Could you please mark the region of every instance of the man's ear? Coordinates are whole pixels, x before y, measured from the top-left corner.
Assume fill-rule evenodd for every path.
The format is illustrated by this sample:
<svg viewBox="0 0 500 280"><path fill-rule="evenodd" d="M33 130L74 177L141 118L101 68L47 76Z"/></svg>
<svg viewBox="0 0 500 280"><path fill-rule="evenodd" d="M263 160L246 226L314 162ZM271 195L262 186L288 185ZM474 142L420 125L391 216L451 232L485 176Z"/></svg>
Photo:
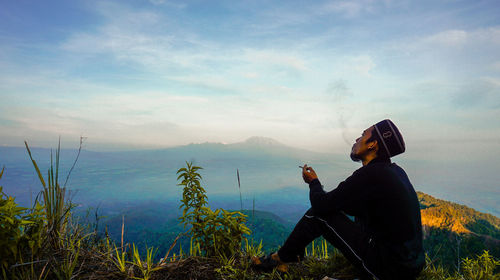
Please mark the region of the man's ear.
<svg viewBox="0 0 500 280"><path fill-rule="evenodd" d="M378 144L377 140L374 140L368 143L368 147L370 150L374 150L378 149Z"/></svg>

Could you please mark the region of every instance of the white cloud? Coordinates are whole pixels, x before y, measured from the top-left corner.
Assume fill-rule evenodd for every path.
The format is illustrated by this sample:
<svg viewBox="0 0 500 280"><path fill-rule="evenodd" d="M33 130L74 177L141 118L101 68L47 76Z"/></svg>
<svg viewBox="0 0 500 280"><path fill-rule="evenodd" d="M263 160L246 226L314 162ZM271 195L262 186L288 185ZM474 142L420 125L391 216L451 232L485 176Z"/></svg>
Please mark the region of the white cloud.
<svg viewBox="0 0 500 280"><path fill-rule="evenodd" d="M154 5L159 5L159 6L163 5L180 9L185 8L187 5L184 3L176 3L172 1L162 0L147 0Z"/></svg>
<svg viewBox="0 0 500 280"><path fill-rule="evenodd" d="M430 46L431 47L458 47L464 45L468 40L468 33L463 30L448 30L430 36L422 39L421 44Z"/></svg>
<svg viewBox="0 0 500 280"><path fill-rule="evenodd" d="M322 10L323 13L332 13L332 12L341 14L347 17L353 17L358 16L363 9L364 9L365 5L364 4L358 1L332 1L323 6L321 10Z"/></svg>
<svg viewBox="0 0 500 280"><path fill-rule="evenodd" d="M370 72L376 65L373 61L371 57L367 55L359 55L361 56L352 57L350 62L349 63L350 67L360 74L369 77L371 76Z"/></svg>
<svg viewBox="0 0 500 280"><path fill-rule="evenodd" d="M242 73L242 76L249 79L254 79L259 77L259 74L255 72L244 72L246 73ZM500 63L499 64L500 66Z"/></svg>
<svg viewBox="0 0 500 280"><path fill-rule="evenodd" d="M491 64L491 68L497 71L500 71L500 61L497 61Z"/></svg>
<svg viewBox="0 0 500 280"><path fill-rule="evenodd" d="M246 62L250 63L254 63L274 65L291 69L300 72L309 70L307 66L306 61L297 55L285 50L276 50L254 49L245 49L243 52L242 57Z"/></svg>
<svg viewBox="0 0 500 280"><path fill-rule="evenodd" d="M481 28L472 30L452 29L435 33L435 34L403 39L399 42L394 43L393 46L398 49L414 52L425 51L431 50L435 52L448 52L456 50L473 51L477 49L494 50L500 46L500 27L493 27L489 28Z"/></svg>
<svg viewBox="0 0 500 280"><path fill-rule="evenodd" d="M194 75L189 75L187 76L168 76L168 79L184 83L184 84L199 87L216 91L219 93L235 93L239 90L237 86L230 81L224 77L219 75L206 75L202 76Z"/></svg>

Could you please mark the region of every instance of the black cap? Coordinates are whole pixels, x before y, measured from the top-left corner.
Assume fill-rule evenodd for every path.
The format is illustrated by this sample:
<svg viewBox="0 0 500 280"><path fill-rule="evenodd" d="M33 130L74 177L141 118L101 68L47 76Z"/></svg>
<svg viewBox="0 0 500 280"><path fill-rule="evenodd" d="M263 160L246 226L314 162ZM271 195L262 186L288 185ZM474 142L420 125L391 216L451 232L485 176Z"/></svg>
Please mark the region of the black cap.
<svg viewBox="0 0 500 280"><path fill-rule="evenodd" d="M374 125L375 131L376 131L375 135L379 143L379 149L381 149L390 157L403 153L405 150L405 144L402 136L398 129L391 120L387 119L381 121Z"/></svg>

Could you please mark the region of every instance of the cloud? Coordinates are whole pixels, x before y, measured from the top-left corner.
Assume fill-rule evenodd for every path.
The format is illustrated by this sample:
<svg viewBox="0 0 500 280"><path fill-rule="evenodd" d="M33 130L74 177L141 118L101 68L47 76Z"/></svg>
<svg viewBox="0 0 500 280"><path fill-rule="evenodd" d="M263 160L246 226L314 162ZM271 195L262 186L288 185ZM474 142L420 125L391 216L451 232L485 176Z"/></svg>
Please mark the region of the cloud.
<svg viewBox="0 0 500 280"><path fill-rule="evenodd" d="M367 6L360 2L362 1L331 1L323 6L321 10L321 13L333 13L340 14L344 16L349 18L358 16L366 7Z"/></svg>
<svg viewBox="0 0 500 280"><path fill-rule="evenodd" d="M451 98L451 103L458 108L469 109L477 109L478 107L488 109L500 109L500 80L497 79L485 78L477 80L473 81L462 86L456 91L452 93Z"/></svg>
<svg viewBox="0 0 500 280"><path fill-rule="evenodd" d="M396 47L410 52L433 51L447 52L459 50L465 52L478 49L492 50L498 48L500 45L500 27L483 28L471 30L453 29L441 31L433 34L412 38L405 38L400 42L395 44Z"/></svg>
<svg viewBox="0 0 500 280"><path fill-rule="evenodd" d="M138 102L138 98L126 101L122 98L103 98L82 102L83 107L75 108L65 108L58 105L56 110L29 106L18 106L4 111L10 116L6 125L4 120L0 124L9 135L10 142L24 138L31 139L45 143L60 136L64 138L76 138L82 135L88 137L90 143L104 143L109 142L147 146L164 146L180 144L188 140L191 133L173 122L167 121L168 117L158 112L151 112L149 103L155 102L143 98L142 104ZM179 98L174 97L166 99L174 103L180 99L182 103L188 100L193 104L193 101L183 97ZM15 122L15 126L7 125ZM175 139L170 135L176 135ZM144 110L145 106L149 107ZM162 102L166 102L165 98Z"/></svg>
<svg viewBox="0 0 500 280"><path fill-rule="evenodd" d="M184 84L212 91L216 93L229 93L236 94L239 90L237 86L227 79L218 75L206 75L202 76L194 75L190 75L188 76L168 76L168 79L180 82Z"/></svg>
<svg viewBox="0 0 500 280"><path fill-rule="evenodd" d="M468 40L468 36L470 36L467 31L461 30L447 30L442 32L426 37L421 40L420 44L425 45L432 47L456 47L463 46Z"/></svg>
<svg viewBox="0 0 500 280"><path fill-rule="evenodd" d="M81 63L90 65L94 64L95 59L99 59L102 63L130 67L138 70L165 76L186 84L221 90L225 90L234 88L227 80L227 76L233 76L237 73L259 73L260 79L272 75L282 78L299 77L305 72L310 71L307 60L289 47L268 49L243 46L236 43L228 44L215 40L205 40L201 39L194 26L180 24L166 15L147 10L141 11L114 4L98 5L97 11L103 16L104 24L95 30L75 33L59 46L70 57L88 57Z"/></svg>
<svg viewBox="0 0 500 280"><path fill-rule="evenodd" d="M142 66L157 68L194 67L207 57L200 56L195 50L202 47L206 48L206 43L197 41L192 35L180 30L174 31L179 27L168 18L154 11L144 10L136 10L110 2L97 4L96 10L103 18L104 24L95 30L86 32L79 32L72 35L60 46L62 50L74 55L109 55L118 62L127 63L135 63Z"/></svg>
<svg viewBox="0 0 500 280"><path fill-rule="evenodd" d="M493 27L489 28L479 28L470 30L460 29L451 29L420 36L411 36L398 38L384 43L377 54L377 70L395 77L410 79L415 81L430 80L440 80L445 81L454 80L469 81L480 78L493 70L492 62L500 61L500 27Z"/></svg>
<svg viewBox="0 0 500 280"><path fill-rule="evenodd" d="M500 61L497 61L491 64L491 68L497 71L500 71Z"/></svg>
<svg viewBox="0 0 500 280"><path fill-rule="evenodd" d="M175 3L171 1L163 0L147 0L154 5L163 6L163 5L166 6L172 7L180 9L184 8L188 5L187 4L181 3Z"/></svg>
<svg viewBox="0 0 500 280"><path fill-rule="evenodd" d="M349 60L351 60L349 64L351 68L360 74L366 77L370 77L371 75L371 71L376 65L373 61L371 57L367 55L362 55L360 56L353 57Z"/></svg>
<svg viewBox="0 0 500 280"><path fill-rule="evenodd" d="M254 63L272 65L289 69L295 71L299 72L308 71L309 69L305 60L300 57L289 52L280 50L278 51L273 50L257 49L250 49L246 48L242 53L242 57L246 62L250 63Z"/></svg>

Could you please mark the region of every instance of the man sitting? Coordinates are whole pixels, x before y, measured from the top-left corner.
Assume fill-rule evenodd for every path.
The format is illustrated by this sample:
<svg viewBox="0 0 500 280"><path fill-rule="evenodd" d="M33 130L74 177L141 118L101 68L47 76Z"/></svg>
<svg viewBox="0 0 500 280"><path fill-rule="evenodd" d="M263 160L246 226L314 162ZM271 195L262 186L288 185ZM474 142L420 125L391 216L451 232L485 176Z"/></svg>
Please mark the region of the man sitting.
<svg viewBox="0 0 500 280"><path fill-rule="evenodd" d="M350 156L353 161L362 161L362 166L330 192L325 192L313 168L304 165L302 175L305 182L309 184L311 207L300 220L279 251L266 257L253 258L254 265L261 268L276 268L281 271L287 271L287 263L303 260L305 247L317 237L322 236L335 247L340 250L347 259L361 270L363 279L415 279L423 268L425 262L422 244L422 229L419 202L416 194L404 170L395 163L391 163L390 158L405 151L405 144L399 130L391 120L383 120L365 130L353 145ZM345 215L355 216L354 222Z"/></svg>

